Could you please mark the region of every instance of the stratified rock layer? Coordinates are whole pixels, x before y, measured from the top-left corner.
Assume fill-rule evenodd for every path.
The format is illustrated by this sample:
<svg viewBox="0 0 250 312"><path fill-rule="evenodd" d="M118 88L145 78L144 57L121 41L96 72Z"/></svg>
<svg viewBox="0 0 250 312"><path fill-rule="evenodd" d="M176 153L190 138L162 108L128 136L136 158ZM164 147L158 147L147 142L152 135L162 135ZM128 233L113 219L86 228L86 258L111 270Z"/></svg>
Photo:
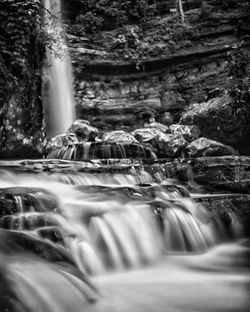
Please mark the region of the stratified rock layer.
<svg viewBox="0 0 250 312"><path fill-rule="evenodd" d="M173 119L170 123L177 123L183 110L190 104L203 102L209 98L223 94L222 90L228 87L228 80L229 76L227 64L228 54L237 44L241 43L241 49L249 52L249 35L250 31L248 13L249 8L248 1L238 2L234 0L229 2L208 1L202 6L199 1L192 0L184 3L186 23L181 27L178 18L171 23L175 16L170 14L167 2L168 11L163 15L151 20L149 24L143 27L143 34L139 43L144 53L137 61L124 57L111 48L112 44L122 33L121 29L110 31L97 32L87 38L86 34L82 36L70 34L68 38L72 56L75 79L76 100L78 113L81 118L86 118L94 122L95 126L105 130L118 129L124 124L130 131L142 127L152 116L159 122L163 122L165 113L171 113ZM141 26L129 25L128 29ZM214 136L210 139L219 139Z"/></svg>
<svg viewBox="0 0 250 312"><path fill-rule="evenodd" d="M207 187L235 192L250 193L250 158L241 156L224 156L222 157L204 157L188 159L177 159L173 161L166 161L165 164L160 166L165 168L167 176L185 181L196 182Z"/></svg>

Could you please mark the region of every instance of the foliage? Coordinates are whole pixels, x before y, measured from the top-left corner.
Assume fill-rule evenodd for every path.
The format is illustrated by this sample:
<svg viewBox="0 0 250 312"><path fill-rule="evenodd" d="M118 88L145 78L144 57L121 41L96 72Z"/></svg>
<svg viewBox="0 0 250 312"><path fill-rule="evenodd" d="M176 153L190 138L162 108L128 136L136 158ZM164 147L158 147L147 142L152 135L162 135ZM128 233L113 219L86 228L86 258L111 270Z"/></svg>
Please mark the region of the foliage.
<svg viewBox="0 0 250 312"><path fill-rule="evenodd" d="M156 13L156 6L155 1L145 0L119 0L115 1L107 0L82 0L82 8L81 12L77 18L76 21L86 33L93 33L99 30L109 30L117 28L127 24L137 24L143 22Z"/></svg>
<svg viewBox="0 0 250 312"><path fill-rule="evenodd" d="M0 30L0 42L1 48L0 63L0 146L3 152L6 148L13 149L13 142L19 142L23 144L28 144L33 141L37 143L41 141L40 134L42 119L42 107L41 100L38 96L41 88L41 64L44 52L44 44L38 39L42 29L41 22L42 17L41 12L40 0L28 0L24 1L18 0L1 0L0 19L1 19Z"/></svg>
<svg viewBox="0 0 250 312"><path fill-rule="evenodd" d="M228 80L228 90L229 94L233 99L233 110L235 114L242 113L243 109L246 115L250 109L244 106L250 102L250 59L249 54L246 53L240 45L234 45L232 51L228 52L227 61L227 68L229 77Z"/></svg>
<svg viewBox="0 0 250 312"><path fill-rule="evenodd" d="M114 50L126 59L131 61L135 63L138 68L140 64L142 64L144 52L143 50L142 39L142 30L137 26L129 27L127 27L123 28L121 33L120 33L114 38L113 38L111 46L111 50Z"/></svg>

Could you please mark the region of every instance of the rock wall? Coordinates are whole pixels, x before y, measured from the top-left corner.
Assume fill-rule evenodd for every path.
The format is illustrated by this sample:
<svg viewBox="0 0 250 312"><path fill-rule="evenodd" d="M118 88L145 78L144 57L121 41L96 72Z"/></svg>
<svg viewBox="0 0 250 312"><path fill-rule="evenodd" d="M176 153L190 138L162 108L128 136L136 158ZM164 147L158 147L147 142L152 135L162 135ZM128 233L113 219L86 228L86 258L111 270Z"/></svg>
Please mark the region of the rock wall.
<svg viewBox="0 0 250 312"><path fill-rule="evenodd" d="M40 0L34 0L23 1L17 0L2 0L0 11L0 44L1 48L0 61L0 158L39 157L41 150L41 146L43 138L42 123L43 114L41 98L41 63L44 50L37 35L41 27L41 15Z"/></svg>
<svg viewBox="0 0 250 312"><path fill-rule="evenodd" d="M206 14L200 9L196 9L202 4L198 1L183 1L186 17L193 21L199 16L199 20L193 23L193 28L198 29L198 33L189 40L176 41L173 49L169 49L169 41L155 44L155 48L163 50L155 57L144 57L140 64L119 58L114 59L112 51L108 50L104 37L108 41L111 36L110 32L94 36L93 40L87 37L81 37L69 34L68 39L71 51L74 70L76 98L78 117L90 120L96 126L103 129L125 128L133 129L144 124L151 117L155 117L157 121L163 121L166 117L166 112L171 114L175 123L179 120L181 112L190 104L204 101L211 91L226 88L228 83L227 60L227 53L237 44L242 43L242 47L245 51L249 51L250 42L249 37L250 30L247 12L235 5L236 1L226 2L218 9L224 13ZM205 1L210 3L211 7L219 5L217 1ZM202 13L205 17L201 18Z"/></svg>
<svg viewBox="0 0 250 312"><path fill-rule="evenodd" d="M227 80L227 74L225 69L226 63L226 53L218 54L207 56L197 60L188 60L182 63L178 62L175 66L170 64L177 60L173 57L169 61L169 65L163 65L162 69L158 70L150 70L147 72L129 75L110 75L117 71L115 67L108 69L111 74L105 75L87 74L89 69L87 65L81 74L76 74L75 88L76 92L76 99L79 117L91 120L98 127L111 127L124 125L132 129L142 125L151 117L156 117L157 121L162 121L165 112L169 112L174 116L174 121L178 121L181 113L185 107L191 103L200 102L205 99L209 91L218 88L224 88Z"/></svg>

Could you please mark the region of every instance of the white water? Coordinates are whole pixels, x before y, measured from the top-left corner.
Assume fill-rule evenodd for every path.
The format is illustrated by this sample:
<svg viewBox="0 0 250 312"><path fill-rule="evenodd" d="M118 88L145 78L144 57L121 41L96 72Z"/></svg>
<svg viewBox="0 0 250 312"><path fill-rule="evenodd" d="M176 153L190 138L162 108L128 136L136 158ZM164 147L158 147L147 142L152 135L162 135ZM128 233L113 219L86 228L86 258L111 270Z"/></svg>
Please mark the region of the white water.
<svg viewBox="0 0 250 312"><path fill-rule="evenodd" d="M159 207L165 206L163 215L165 226L162 238L149 203L136 199L127 201L114 189L113 193L89 191L79 184L97 185L111 183L120 186L125 183L129 186L139 181L130 175L94 175L81 173L76 186L67 184L66 173L64 182L58 182L58 176L44 173L38 175L30 174L17 174L6 171L1 171L1 188L10 187L37 187L49 191L52 196L45 192L48 205L46 211L43 190L30 195L36 200L33 205L27 204L27 197L23 197L17 190L13 197L16 213L2 217L2 222L9 217L6 228L22 232L45 242L50 246L57 246L54 252L64 249L73 259L78 269L85 275L92 274L94 282L100 289L100 296L89 283L69 270L66 266L52 264L30 254L27 259L20 255L4 256L2 263L8 263L4 271L12 282L19 300L25 304L25 310L13 310L19 312L38 312L123 311L149 311L164 312L168 306L168 311L198 311L247 311L246 295L244 289L248 284L250 273L245 270L247 247L234 244L221 246L211 250L207 249L217 243L226 233L216 225L206 222L206 210L187 198L177 198L177 192L169 194L162 189L157 192ZM57 230L64 243L51 243L49 231ZM98 302L94 306L88 302L98 298ZM58 203L50 201L54 196L58 199ZM133 267L133 272L126 272L125 269ZM170 255L181 251L182 256ZM49 235L40 237L42 231ZM186 256L190 250L196 253ZM233 225L236 232L239 224ZM200 270L211 270L210 274ZM217 273L226 269L227 273ZM37 206L39 211L35 211Z"/></svg>
<svg viewBox="0 0 250 312"><path fill-rule="evenodd" d="M201 206L196 204L187 198L177 198L177 194L164 191L164 187L156 190L155 208L163 209L162 214L164 229L162 235L151 206L143 197L137 196L129 198L125 194L134 190L129 191L129 186L142 181L143 171L141 175L99 175L82 173L71 175L64 174L60 183L57 175L39 174L2 174L1 187L19 187L38 188L38 191L22 190L16 193L10 190L11 197L14 203L15 211L7 210L0 220L0 225L6 229L30 231L40 237L42 233L49 238L54 231L59 232L65 246L74 258L79 269L84 273L98 274L107 270L121 270L131 267L135 267L154 262L159 259L162 253L177 252L202 252L226 238L226 234L222 224L206 221L206 210ZM235 220L233 237L237 238L242 228L236 218ZM92 185L92 189L81 186L68 185L64 182L82 185ZM103 191L97 189L102 184L109 188ZM46 210L44 199L51 204ZM124 194L122 187L125 182L126 186Z"/></svg>
<svg viewBox="0 0 250 312"><path fill-rule="evenodd" d="M52 39L52 43L50 48L48 48L47 57L48 65L45 70L45 76L43 90L43 100L45 115L45 125L47 137L52 137L61 133L64 133L73 122L75 118L74 103L73 94L71 62L67 45L63 36L63 32L60 15L61 11L61 7L60 0L45 0L45 8L53 13L52 19L49 12L45 14L45 24L48 33Z"/></svg>

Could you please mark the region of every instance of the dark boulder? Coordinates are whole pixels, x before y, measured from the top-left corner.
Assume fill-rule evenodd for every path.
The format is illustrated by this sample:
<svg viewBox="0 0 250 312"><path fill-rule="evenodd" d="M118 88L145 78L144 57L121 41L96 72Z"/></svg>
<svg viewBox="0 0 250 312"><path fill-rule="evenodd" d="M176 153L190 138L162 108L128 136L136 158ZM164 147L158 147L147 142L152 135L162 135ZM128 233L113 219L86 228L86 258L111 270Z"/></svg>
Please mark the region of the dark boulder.
<svg viewBox="0 0 250 312"><path fill-rule="evenodd" d="M172 178L184 181L195 182L203 186L209 190L224 190L234 192L246 193L250 194L250 157L238 156L222 156L220 157L205 157L186 159L178 159L167 161L163 164L166 173L170 173Z"/></svg>
<svg viewBox="0 0 250 312"><path fill-rule="evenodd" d="M210 139L217 140L225 144L236 146L250 133L250 106L248 102L242 102L239 107L236 108L233 98L225 94L223 97L214 98L206 102L191 105L183 115L180 121L181 124L198 126L201 131L201 135Z"/></svg>
<svg viewBox="0 0 250 312"><path fill-rule="evenodd" d="M7 255L20 254L24 255L25 254L32 254L45 260L50 262L57 263L63 263L67 264L74 265L74 261L66 249L62 248L56 244L54 244L51 242L40 239L37 235L37 237L28 233L20 232L14 232L7 230L0 229L0 254Z"/></svg>
<svg viewBox="0 0 250 312"><path fill-rule="evenodd" d="M138 143L124 143L106 142L102 141L100 142L85 142L76 144L72 146L68 146L59 148L52 151L48 156L48 158L62 159L77 160L105 159L110 159L135 158L156 158L149 147L145 147Z"/></svg>
<svg viewBox="0 0 250 312"><path fill-rule="evenodd" d="M79 141L94 141L95 138L98 134L98 129L94 127L91 126L89 121L79 119L79 120L74 121L74 123L69 127L68 132L70 133L74 133Z"/></svg>
<svg viewBox="0 0 250 312"><path fill-rule="evenodd" d="M12 187L8 188L4 188L0 189L0 217L8 215L12 215L16 213L34 212L38 212L53 211L58 210L58 203L56 197L44 190L39 188L21 187Z"/></svg>

